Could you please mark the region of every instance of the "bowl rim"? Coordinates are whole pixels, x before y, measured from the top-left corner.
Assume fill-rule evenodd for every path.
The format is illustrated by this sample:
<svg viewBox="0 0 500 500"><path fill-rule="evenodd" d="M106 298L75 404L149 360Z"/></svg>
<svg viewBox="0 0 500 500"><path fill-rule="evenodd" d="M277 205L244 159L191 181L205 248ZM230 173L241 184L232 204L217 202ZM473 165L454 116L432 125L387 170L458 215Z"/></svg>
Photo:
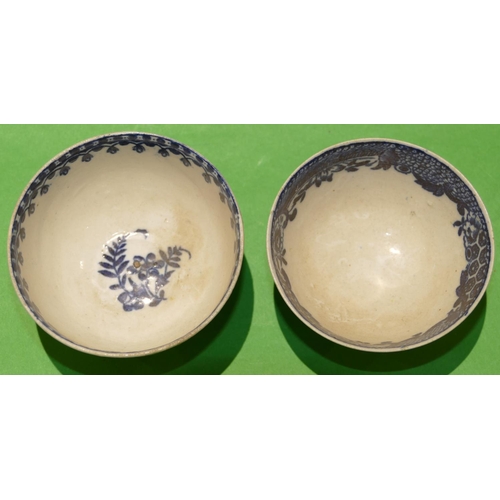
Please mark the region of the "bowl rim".
<svg viewBox="0 0 500 500"><path fill-rule="evenodd" d="M455 167L445 159L429 150L417 145L401 140L382 138L362 138L341 142L325 148L311 156L299 165L288 177L279 190L272 206L268 220L266 239L266 243L268 264L276 287L284 301L295 315L309 328L328 340L348 348L375 353L399 352L417 348L435 341L443 337L456 328L471 315L472 311L476 308L486 292L493 271L495 254L494 234L490 216L480 196L469 180ZM272 224L277 205L284 188L289 184L293 177L314 159L327 152L343 146L359 143L367 143L369 142L384 142L403 145L419 150L436 159L452 170L472 192L482 212L483 212L490 238L491 252L488 271L483 288L478 296L467 312L452 325L436 336L409 346L373 348L351 344L325 334L313 325L296 310L284 291L278 278L272 257Z"/></svg>
<svg viewBox="0 0 500 500"><path fill-rule="evenodd" d="M8 229L7 242L7 256L9 272L16 294L24 308L39 327L55 339L69 347L82 352L102 357L117 358L127 358L147 356L167 350L188 340L208 325L217 315L229 299L238 281L241 272L244 256L244 226L240 208L233 191L225 178L215 166L205 157L189 146L175 139L156 133L127 130L102 134L82 140L68 147L46 162L29 180L15 204ZM239 226L240 237L238 247L238 256L228 288L216 307L200 324L179 338L175 340L157 347L136 351L128 351L122 352L101 350L87 347L73 341L47 328L37 317L28 305L20 292L16 279L13 272L11 244L12 232L18 209L26 193L40 174L55 161L76 148L90 142L108 137L121 136L130 134L157 137L175 143L184 148L189 152L193 153L210 165L221 178L228 190L236 207L237 215L235 221Z"/></svg>

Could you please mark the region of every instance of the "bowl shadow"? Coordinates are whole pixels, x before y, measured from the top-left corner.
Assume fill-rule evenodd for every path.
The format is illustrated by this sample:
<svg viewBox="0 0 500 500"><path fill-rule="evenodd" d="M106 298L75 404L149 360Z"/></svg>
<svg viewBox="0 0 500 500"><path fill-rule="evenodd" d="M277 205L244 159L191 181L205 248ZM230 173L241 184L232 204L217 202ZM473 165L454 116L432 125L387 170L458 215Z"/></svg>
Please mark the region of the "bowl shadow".
<svg viewBox="0 0 500 500"><path fill-rule="evenodd" d="M165 351L148 356L132 358L110 358L95 356L75 350L59 342L38 326L38 332L44 349L59 372L63 374L98 374L102 375L121 374L221 374L232 362L242 347L250 328L253 311L254 295L252 276L246 258L244 258L240 275L231 296L218 314L205 328L183 343Z"/></svg>
<svg viewBox="0 0 500 500"><path fill-rule="evenodd" d="M275 286L274 291L275 308L279 325L288 343L299 358L314 372L318 374L430 374L449 374L464 361L475 345L481 332L485 317L487 300L485 295L471 314L456 328L440 339L418 348L405 351L388 353L376 353L356 350L345 347L328 340L306 326L290 309Z"/></svg>

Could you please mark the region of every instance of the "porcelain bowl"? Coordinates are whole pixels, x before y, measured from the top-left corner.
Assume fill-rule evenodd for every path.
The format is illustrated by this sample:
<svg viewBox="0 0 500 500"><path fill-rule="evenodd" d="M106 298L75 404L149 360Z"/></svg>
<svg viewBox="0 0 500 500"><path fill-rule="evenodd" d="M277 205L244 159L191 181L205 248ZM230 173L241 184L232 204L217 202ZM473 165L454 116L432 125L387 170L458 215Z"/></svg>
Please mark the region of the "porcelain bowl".
<svg viewBox="0 0 500 500"><path fill-rule="evenodd" d="M237 203L227 183L211 163L185 145L159 135L128 132L97 137L76 145L58 155L37 173L21 196L12 218L9 236L9 253L11 277L20 300L36 322L54 338L75 349L100 356L123 357L147 355L167 349L188 339L204 327L221 309L234 287L240 271L243 257L243 228Z"/></svg>
<svg viewBox="0 0 500 500"><path fill-rule="evenodd" d="M316 154L297 169L286 182L277 196L269 220L267 240L268 259L277 288L292 311L308 326L327 339L354 349L379 352L399 351L421 346L442 337L465 319L476 306L485 292L492 270L494 246L491 223L483 203L474 188L460 172L442 158L417 146L393 140L365 139L339 144Z"/></svg>

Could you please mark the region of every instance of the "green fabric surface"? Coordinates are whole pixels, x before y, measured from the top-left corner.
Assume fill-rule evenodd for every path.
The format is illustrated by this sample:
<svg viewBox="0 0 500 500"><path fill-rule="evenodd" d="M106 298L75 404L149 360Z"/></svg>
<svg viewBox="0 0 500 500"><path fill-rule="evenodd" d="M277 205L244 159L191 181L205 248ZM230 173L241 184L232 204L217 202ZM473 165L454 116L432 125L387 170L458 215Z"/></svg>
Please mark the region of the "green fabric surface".
<svg viewBox="0 0 500 500"><path fill-rule="evenodd" d="M496 326L500 318L499 302L500 286L496 265L486 294L468 319L445 337L424 347L400 353L372 353L356 351L334 344L304 326L288 308L275 288L268 265L266 250L266 230L270 209L279 190L287 178L301 163L320 150L343 141L360 138L388 138L406 141L428 149L446 159L464 174L478 191L488 210L495 234L500 235L500 174L497 163L500 126L385 125L88 125L0 126L1 195L0 200L0 232L3 241L0 246L0 374L344 374L500 374L500 338ZM9 276L7 260L7 234L12 212L24 187L42 166L60 152L78 142L94 136L117 131L139 131L161 134L186 144L210 160L228 181L240 205L245 231L245 256L240 278L233 294L218 316L203 330L182 345L152 356L130 359L101 358L76 351L56 341L37 326L18 300Z"/></svg>

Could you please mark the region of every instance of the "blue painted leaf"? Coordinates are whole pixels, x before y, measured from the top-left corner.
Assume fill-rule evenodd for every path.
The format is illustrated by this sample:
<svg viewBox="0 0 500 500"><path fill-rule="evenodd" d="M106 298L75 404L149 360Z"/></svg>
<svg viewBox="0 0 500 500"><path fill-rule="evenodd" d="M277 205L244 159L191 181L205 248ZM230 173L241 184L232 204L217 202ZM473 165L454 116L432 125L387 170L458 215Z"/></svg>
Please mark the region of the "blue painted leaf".
<svg viewBox="0 0 500 500"><path fill-rule="evenodd" d="M157 299L153 299L149 304L150 307L154 307L158 306L161 302L161 300Z"/></svg>
<svg viewBox="0 0 500 500"><path fill-rule="evenodd" d="M116 290L121 288L120 284L113 284L115 285L111 285L109 288L112 290Z"/></svg>
<svg viewBox="0 0 500 500"><path fill-rule="evenodd" d="M124 290L117 298L117 300L122 303L128 302L129 298L129 293L125 291Z"/></svg>
<svg viewBox="0 0 500 500"><path fill-rule="evenodd" d="M170 271L169 271L163 276L168 279L174 272L174 270Z"/></svg>
<svg viewBox="0 0 500 500"><path fill-rule="evenodd" d="M134 309L132 305L130 304L123 304L123 309L128 312L133 310Z"/></svg>
<svg viewBox="0 0 500 500"><path fill-rule="evenodd" d="M115 251L112 249L114 248L108 247L108 251L111 256L114 256L115 255Z"/></svg>
<svg viewBox="0 0 500 500"><path fill-rule="evenodd" d="M175 262L171 261L170 260L169 264L171 267L176 268L180 268L180 265Z"/></svg>
<svg viewBox="0 0 500 500"><path fill-rule="evenodd" d="M142 301L138 301L133 304L133 308L136 310L142 309L144 307L144 303Z"/></svg>
<svg viewBox="0 0 500 500"><path fill-rule="evenodd" d="M164 290L161 290L159 294L159 296L163 299L165 294Z"/></svg>
<svg viewBox="0 0 500 500"><path fill-rule="evenodd" d="M125 258L125 255L122 255L116 260L115 265L117 266L121 264ZM118 252L114 255L116 256Z"/></svg>
<svg viewBox="0 0 500 500"><path fill-rule="evenodd" d="M160 255L162 259L163 259L166 263L168 259L167 256L164 251L160 249L159 252Z"/></svg>
<svg viewBox="0 0 500 500"><path fill-rule="evenodd" d="M118 277L113 273L109 271L103 270L99 270L98 272L103 275L107 277L114 278Z"/></svg>
<svg viewBox="0 0 500 500"><path fill-rule="evenodd" d="M119 274L120 274L124 271L127 266L129 262L130 261L125 261L118 267L117 272Z"/></svg>
<svg viewBox="0 0 500 500"><path fill-rule="evenodd" d="M127 276L128 275L124 274L121 279L121 285L124 286L126 282Z"/></svg>
<svg viewBox="0 0 500 500"><path fill-rule="evenodd" d="M108 255L104 254L103 257L110 262L114 262L114 259Z"/></svg>
<svg viewBox="0 0 500 500"><path fill-rule="evenodd" d="M103 268L108 269L113 269L113 266L112 265L105 262L100 262L99 265L101 265Z"/></svg>
<svg viewBox="0 0 500 500"><path fill-rule="evenodd" d="M294 202L295 204L299 202L302 203L306 195L306 192L304 191L294 199Z"/></svg>

